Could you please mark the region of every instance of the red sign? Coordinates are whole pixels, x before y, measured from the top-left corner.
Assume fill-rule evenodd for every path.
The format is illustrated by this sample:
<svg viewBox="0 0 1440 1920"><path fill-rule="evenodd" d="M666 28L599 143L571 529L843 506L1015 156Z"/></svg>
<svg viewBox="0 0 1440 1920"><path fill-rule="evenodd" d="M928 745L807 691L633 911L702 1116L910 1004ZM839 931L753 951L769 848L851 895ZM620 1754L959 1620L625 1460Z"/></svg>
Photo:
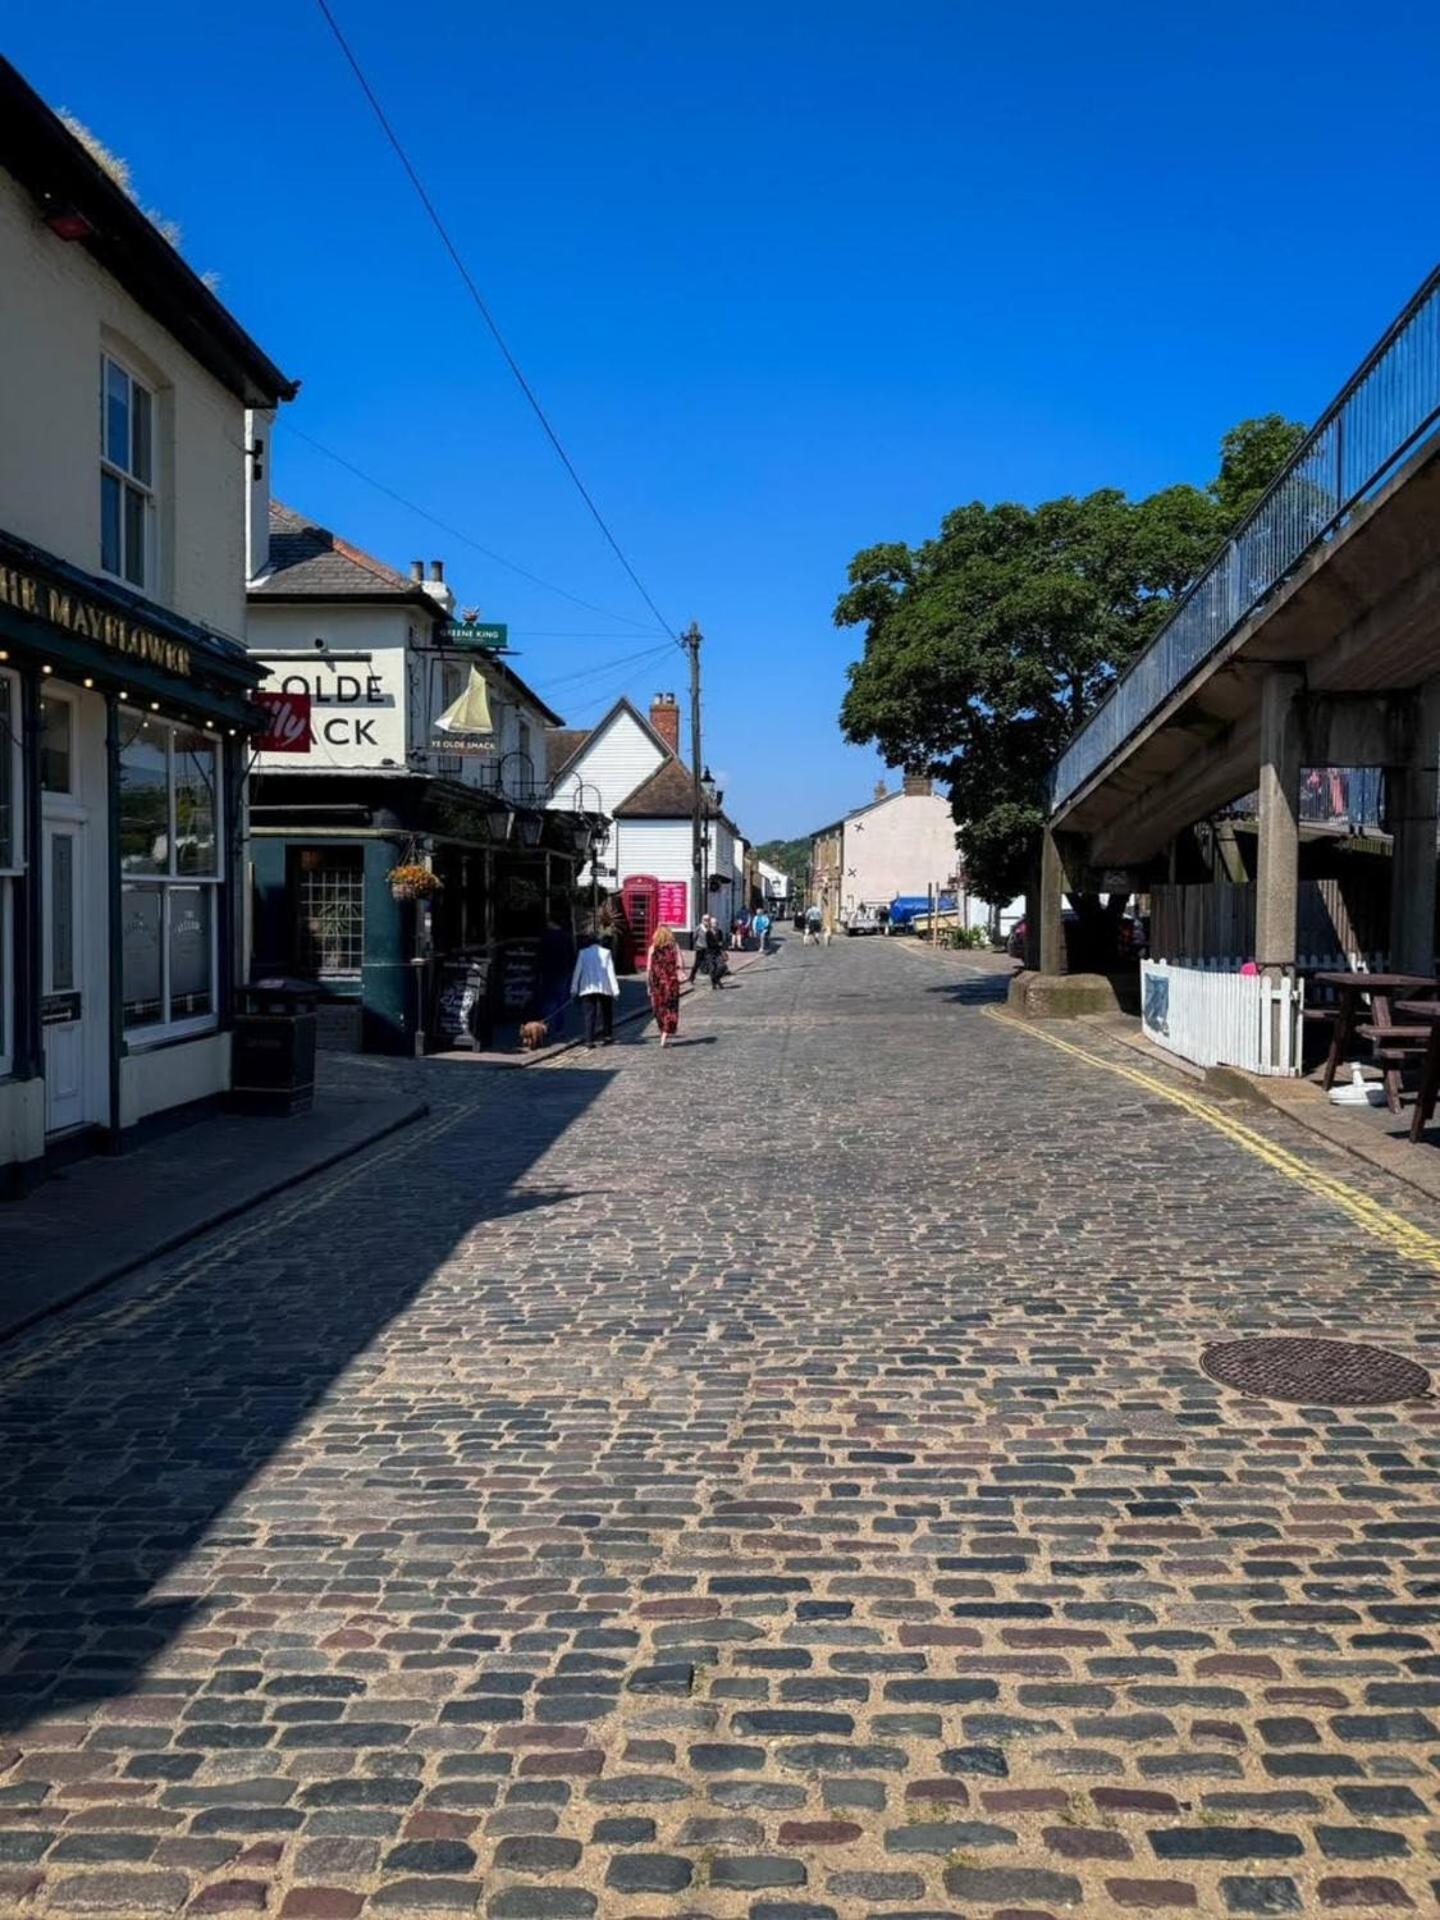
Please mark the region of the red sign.
<svg viewBox="0 0 1440 1920"><path fill-rule="evenodd" d="M689 925L689 887L686 881L659 881L658 886L658 910L660 922L682 930Z"/></svg>
<svg viewBox="0 0 1440 1920"><path fill-rule="evenodd" d="M262 692L252 697L267 714L266 728L254 741L255 750L267 753L309 753L311 741L311 696L308 691Z"/></svg>

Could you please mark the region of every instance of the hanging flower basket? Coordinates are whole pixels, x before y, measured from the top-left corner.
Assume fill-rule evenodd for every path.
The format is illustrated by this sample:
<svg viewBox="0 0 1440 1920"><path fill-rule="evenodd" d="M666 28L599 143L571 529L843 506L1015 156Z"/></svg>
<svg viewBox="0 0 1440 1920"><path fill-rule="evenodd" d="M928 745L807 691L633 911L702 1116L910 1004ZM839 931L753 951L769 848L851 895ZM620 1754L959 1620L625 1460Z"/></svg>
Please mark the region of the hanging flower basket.
<svg viewBox="0 0 1440 1920"><path fill-rule="evenodd" d="M429 868L417 863L399 864L390 871L389 880L392 897L398 901L418 901L431 898L442 890L443 883Z"/></svg>

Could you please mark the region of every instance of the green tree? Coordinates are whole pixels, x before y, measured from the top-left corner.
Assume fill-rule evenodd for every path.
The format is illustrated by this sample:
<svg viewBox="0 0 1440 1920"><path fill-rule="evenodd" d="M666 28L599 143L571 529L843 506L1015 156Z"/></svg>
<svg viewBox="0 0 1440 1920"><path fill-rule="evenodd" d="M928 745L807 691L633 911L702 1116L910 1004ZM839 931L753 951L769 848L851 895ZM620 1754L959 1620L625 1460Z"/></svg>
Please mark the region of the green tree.
<svg viewBox="0 0 1440 1920"><path fill-rule="evenodd" d="M1220 448L1220 469L1209 490L1220 511L1223 533L1229 533L1248 515L1303 440L1307 430L1303 424L1274 413L1239 423L1222 437Z"/></svg>
<svg viewBox="0 0 1440 1920"><path fill-rule="evenodd" d="M866 628L864 656L852 665L840 720L847 740L877 746L888 762L947 782L971 888L987 902L1006 901L1030 884L1043 820L1046 776L1061 748L1129 660L1146 645L1231 527L1241 504L1252 497L1268 460L1283 462L1300 430L1270 415L1232 430L1222 445L1222 471L1207 490L1180 484L1136 501L1113 489L1026 506L974 502L947 515L937 536L916 548L889 542L857 553L834 614L837 626ZM1076 901L1083 919L1091 921L1100 903Z"/></svg>

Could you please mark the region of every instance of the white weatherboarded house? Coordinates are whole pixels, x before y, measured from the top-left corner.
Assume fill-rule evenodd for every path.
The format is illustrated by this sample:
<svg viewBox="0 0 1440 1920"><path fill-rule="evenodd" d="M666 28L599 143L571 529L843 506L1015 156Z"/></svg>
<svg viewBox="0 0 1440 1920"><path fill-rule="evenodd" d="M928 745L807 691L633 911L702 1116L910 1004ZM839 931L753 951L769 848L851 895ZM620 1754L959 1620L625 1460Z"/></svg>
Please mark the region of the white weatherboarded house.
<svg viewBox="0 0 1440 1920"><path fill-rule="evenodd" d="M618 893L630 879L649 875L661 884L661 914L679 926L692 927L707 910L726 927L743 900L743 873L736 827L721 810L709 814L708 883L703 902L696 899L693 874L691 769L679 758L679 709L672 695L661 695L653 701L648 719L623 697L592 730L553 729L548 736L550 777L549 807L557 809L579 808L610 817L609 834L596 856L595 877L607 891Z"/></svg>

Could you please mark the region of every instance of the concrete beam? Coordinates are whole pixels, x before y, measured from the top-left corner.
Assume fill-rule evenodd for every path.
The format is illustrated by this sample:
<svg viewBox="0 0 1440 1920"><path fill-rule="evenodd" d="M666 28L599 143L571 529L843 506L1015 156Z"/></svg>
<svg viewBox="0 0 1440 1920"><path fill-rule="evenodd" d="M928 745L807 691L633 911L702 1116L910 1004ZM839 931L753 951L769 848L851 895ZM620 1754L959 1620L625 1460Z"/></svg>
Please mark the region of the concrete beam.
<svg viewBox="0 0 1440 1920"><path fill-rule="evenodd" d="M1311 767L1349 767L1402 765L1409 762L1415 719L1414 693L1409 690L1387 693L1321 694L1307 691L1301 701L1301 764Z"/></svg>
<svg viewBox="0 0 1440 1920"><path fill-rule="evenodd" d="M1277 667L1266 674L1261 696L1256 937L1256 958L1262 967L1293 968L1297 957L1298 916L1299 789L1301 758L1303 672Z"/></svg>
<svg viewBox="0 0 1440 1920"><path fill-rule="evenodd" d="M1064 895L1067 887L1066 863L1060 836L1047 829L1043 835L1039 900L1040 943L1039 950L1040 973L1048 975L1062 975L1069 970L1063 922Z"/></svg>

